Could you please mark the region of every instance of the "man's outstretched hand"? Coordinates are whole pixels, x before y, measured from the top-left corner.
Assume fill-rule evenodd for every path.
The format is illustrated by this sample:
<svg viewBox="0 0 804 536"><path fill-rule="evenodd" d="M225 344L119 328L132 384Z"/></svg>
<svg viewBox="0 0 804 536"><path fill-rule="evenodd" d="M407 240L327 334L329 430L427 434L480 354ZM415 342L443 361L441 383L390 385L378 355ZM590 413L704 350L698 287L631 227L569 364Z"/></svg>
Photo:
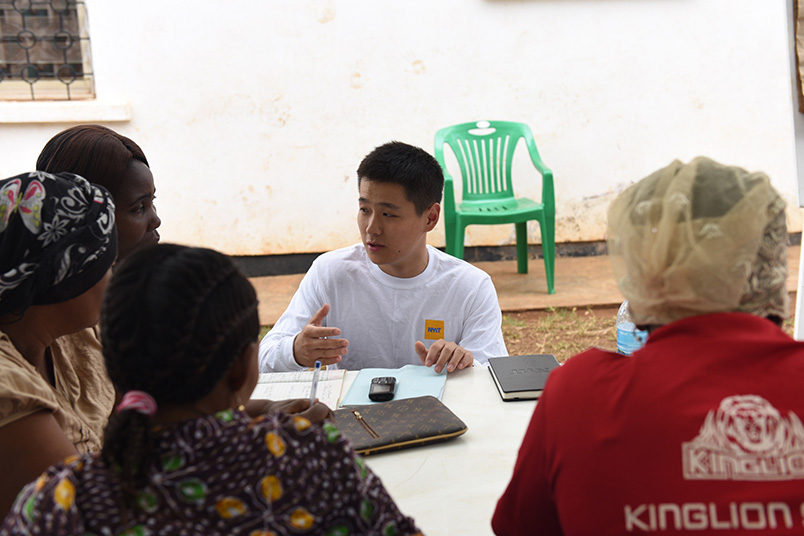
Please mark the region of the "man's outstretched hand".
<svg viewBox="0 0 804 536"><path fill-rule="evenodd" d="M293 345L294 358L297 363L305 367L313 367L316 361L320 361L322 365L328 365L340 362L343 354L347 354L348 340L339 338L330 338L341 334L341 330L336 327L322 327L321 324L331 308L328 304L324 304L296 336Z"/></svg>

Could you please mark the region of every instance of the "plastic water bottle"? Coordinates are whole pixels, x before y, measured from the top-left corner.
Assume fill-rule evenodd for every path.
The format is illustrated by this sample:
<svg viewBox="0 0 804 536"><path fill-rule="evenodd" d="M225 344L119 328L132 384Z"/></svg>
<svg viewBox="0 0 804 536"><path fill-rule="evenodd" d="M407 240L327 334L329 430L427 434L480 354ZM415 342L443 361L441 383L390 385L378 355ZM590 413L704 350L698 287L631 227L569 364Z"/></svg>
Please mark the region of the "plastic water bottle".
<svg viewBox="0 0 804 536"><path fill-rule="evenodd" d="M617 352L626 355L630 355L635 351L641 348L646 340L648 335L647 331L638 329L632 319L630 313L628 306L628 300L624 300L618 311L616 323L617 331Z"/></svg>

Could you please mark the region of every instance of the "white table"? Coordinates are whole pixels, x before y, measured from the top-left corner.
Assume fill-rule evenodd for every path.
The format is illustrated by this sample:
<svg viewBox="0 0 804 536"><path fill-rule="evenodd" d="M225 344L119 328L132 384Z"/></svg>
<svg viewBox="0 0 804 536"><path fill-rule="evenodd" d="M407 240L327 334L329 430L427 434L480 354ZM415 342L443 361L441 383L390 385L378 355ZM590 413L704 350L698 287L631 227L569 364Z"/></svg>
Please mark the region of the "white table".
<svg viewBox="0 0 804 536"><path fill-rule="evenodd" d="M368 456L364 460L381 479L403 513L414 518L425 535L492 535L490 523L497 501L508 484L520 445L535 405L535 401L502 402L487 367L473 367L449 375L442 400L467 425L468 431L458 438L443 443ZM347 372L342 393L346 393L357 372Z"/></svg>

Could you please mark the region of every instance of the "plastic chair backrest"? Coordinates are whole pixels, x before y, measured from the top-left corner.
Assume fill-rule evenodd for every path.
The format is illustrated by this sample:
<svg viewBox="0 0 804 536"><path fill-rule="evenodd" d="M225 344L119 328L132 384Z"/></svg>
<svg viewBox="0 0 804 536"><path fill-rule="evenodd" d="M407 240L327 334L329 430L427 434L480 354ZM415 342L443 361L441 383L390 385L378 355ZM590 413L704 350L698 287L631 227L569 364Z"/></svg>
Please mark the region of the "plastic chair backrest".
<svg viewBox="0 0 804 536"><path fill-rule="evenodd" d="M466 203L495 200L500 201L514 198L511 177L511 168L514 152L520 138L533 137L529 127L524 123L500 121L481 121L464 123L446 127L438 131L436 138L436 152L443 148L444 143L449 145L458 162L463 179L463 192L462 201Z"/></svg>

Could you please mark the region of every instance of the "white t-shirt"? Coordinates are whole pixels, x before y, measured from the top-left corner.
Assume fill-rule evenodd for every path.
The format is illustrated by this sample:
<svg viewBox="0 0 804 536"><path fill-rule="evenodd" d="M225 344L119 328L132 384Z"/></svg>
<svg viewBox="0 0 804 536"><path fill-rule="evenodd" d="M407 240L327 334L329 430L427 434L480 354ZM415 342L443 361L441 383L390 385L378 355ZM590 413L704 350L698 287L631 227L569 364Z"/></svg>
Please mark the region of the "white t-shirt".
<svg viewBox="0 0 804 536"><path fill-rule="evenodd" d="M502 316L494 286L488 274L473 265L428 246L429 263L423 273L411 278L399 278L386 274L367 257L363 243L322 254L314 261L286 310L260 344L259 354L260 370L264 372L292 371L303 368L293 358L293 343L295 337L323 304L328 303L331 310L321 325L341 328L341 337L349 341L348 352L338 366L352 370L372 367L383 368L398 368L408 364L422 364L414 348L415 341L421 341L428 347L438 339L454 342L471 352L477 362L485 364L490 357L507 355L501 329Z"/></svg>

